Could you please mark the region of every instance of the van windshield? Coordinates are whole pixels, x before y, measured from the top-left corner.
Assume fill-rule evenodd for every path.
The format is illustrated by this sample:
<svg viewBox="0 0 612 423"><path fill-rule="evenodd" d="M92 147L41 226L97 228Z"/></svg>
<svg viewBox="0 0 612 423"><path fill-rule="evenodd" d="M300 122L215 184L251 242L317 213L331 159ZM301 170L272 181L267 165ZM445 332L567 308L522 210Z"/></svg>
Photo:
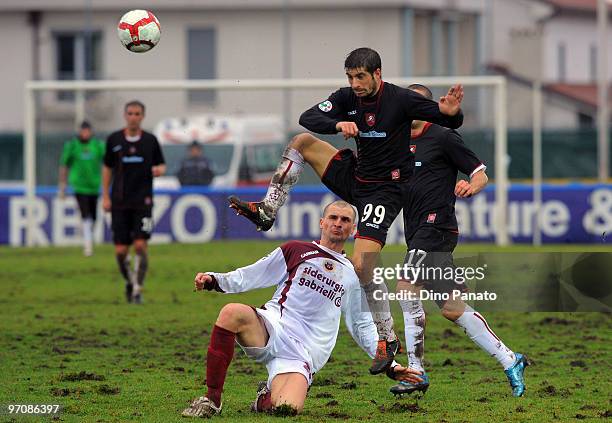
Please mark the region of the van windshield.
<svg viewBox="0 0 612 423"><path fill-rule="evenodd" d="M234 149L233 145L226 144L220 145L213 145L203 144L202 149L203 155L208 159L215 174L216 175L222 175L228 172L231 162ZM177 175L180 169L182 160L188 156L189 145L164 144L162 148L167 168L167 175Z"/></svg>

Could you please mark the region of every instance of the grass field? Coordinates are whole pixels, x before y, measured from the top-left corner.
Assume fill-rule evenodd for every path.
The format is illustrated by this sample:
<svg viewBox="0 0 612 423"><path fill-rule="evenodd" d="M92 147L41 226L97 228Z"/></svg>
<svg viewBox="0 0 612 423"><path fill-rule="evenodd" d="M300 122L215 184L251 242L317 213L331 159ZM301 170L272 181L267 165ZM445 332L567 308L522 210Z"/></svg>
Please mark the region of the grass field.
<svg viewBox="0 0 612 423"><path fill-rule="evenodd" d="M149 272L143 306L124 304L123 289L109 244L98 248L94 257L84 259L78 248L0 249L0 318L2 329L0 340L0 404L29 403L62 404L61 421L181 421L180 412L191 398L201 395L204 388L205 356L210 330L221 306L229 301L260 305L271 297L271 289L231 296L214 293L194 293L192 280L196 271L213 270L225 271L253 262L278 244L261 242L219 242L202 245L152 245ZM495 361L476 348L460 330L433 312L428 318L425 359L433 383L425 397L396 400L388 392L391 380L367 375L368 359L343 328L329 364L316 376L303 413L297 421L369 420L374 421L551 421L596 420L612 417L611 362L611 316L599 313L487 313L489 324L511 349L529 354L535 364L526 371L527 391L524 398L512 398L504 375ZM253 415L249 410L258 381L266 378L265 368L248 360L238 348L226 382L223 414L218 421L268 421L282 418ZM1 421L28 421L24 418L0 413ZM396 327L403 334L401 316L396 315ZM579 245L568 249L584 251ZM401 252L401 246L391 248Z"/></svg>

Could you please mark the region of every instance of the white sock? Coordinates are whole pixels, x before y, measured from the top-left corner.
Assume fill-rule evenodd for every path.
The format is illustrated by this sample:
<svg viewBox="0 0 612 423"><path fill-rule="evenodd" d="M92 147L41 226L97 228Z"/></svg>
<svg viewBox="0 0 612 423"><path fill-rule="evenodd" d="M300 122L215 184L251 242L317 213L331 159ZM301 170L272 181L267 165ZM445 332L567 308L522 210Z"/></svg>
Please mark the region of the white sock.
<svg viewBox="0 0 612 423"><path fill-rule="evenodd" d="M83 219L82 226L83 236L83 240L86 248L91 247L92 243L93 235L93 220L90 218L85 218L87 219Z"/></svg>
<svg viewBox="0 0 612 423"><path fill-rule="evenodd" d="M408 367L423 372L424 370L422 361L424 356L424 341L426 318L422 302L419 300L399 300L403 313L405 329L405 339L406 343L405 347L408 355Z"/></svg>
<svg viewBox="0 0 612 423"><path fill-rule="evenodd" d="M505 370L512 366L516 359L514 352L507 348L504 344L489 327L485 319L470 307L466 305L465 311L455 322L458 326L462 327L471 340L475 343L482 349L497 359L498 362L502 365Z"/></svg>
<svg viewBox="0 0 612 423"><path fill-rule="evenodd" d="M380 340L394 341L397 338L393 329L393 319L390 311L390 307L388 299L388 290L385 283L376 284L371 282L363 286L368 305L370 309L374 323L375 323ZM381 291L378 297L384 299L376 300L374 297L374 291Z"/></svg>
<svg viewBox="0 0 612 423"><path fill-rule="evenodd" d="M264 209L271 217L275 216L277 211L285 202L292 186L296 184L303 169L304 159L300 152L292 148L287 147L283 154L282 158L273 176L266 194L263 201Z"/></svg>

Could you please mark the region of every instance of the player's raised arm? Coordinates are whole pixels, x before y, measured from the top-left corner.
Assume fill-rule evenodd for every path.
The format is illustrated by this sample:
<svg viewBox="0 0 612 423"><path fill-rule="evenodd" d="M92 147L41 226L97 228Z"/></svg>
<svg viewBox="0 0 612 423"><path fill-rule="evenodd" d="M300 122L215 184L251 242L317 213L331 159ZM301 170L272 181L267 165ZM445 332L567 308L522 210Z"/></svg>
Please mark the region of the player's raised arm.
<svg viewBox="0 0 612 423"><path fill-rule="evenodd" d="M328 99L319 103L302 113L299 120L299 124L310 131L320 134L335 134L341 131L337 127L337 123L348 120L344 108L343 94L342 90L338 90L332 93Z"/></svg>
<svg viewBox="0 0 612 423"><path fill-rule="evenodd" d="M205 289L228 293L237 293L273 286L285 280L288 274L286 262L281 248L275 248L271 253L254 263L227 273L208 272L196 274L195 283L196 290ZM201 289L197 289L200 285Z"/></svg>
<svg viewBox="0 0 612 423"><path fill-rule="evenodd" d="M442 126L454 129L459 128L463 122L463 114L460 107L463 96L463 87L460 85L456 85L450 88L446 96L441 97L439 103L429 99L420 94L408 89L402 91L402 102L407 120L421 120L438 124Z"/></svg>

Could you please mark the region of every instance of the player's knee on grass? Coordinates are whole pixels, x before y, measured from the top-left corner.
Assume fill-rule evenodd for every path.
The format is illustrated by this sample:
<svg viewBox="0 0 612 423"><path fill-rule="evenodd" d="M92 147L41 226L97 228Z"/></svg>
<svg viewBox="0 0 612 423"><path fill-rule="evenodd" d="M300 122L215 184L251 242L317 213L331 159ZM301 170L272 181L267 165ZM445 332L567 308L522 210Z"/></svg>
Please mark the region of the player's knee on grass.
<svg viewBox="0 0 612 423"><path fill-rule="evenodd" d="M303 409L308 389L308 383L303 375L299 373L286 373L277 375L272 381L271 386L271 401L273 406L278 409L280 407L291 407L296 413L300 413Z"/></svg>

